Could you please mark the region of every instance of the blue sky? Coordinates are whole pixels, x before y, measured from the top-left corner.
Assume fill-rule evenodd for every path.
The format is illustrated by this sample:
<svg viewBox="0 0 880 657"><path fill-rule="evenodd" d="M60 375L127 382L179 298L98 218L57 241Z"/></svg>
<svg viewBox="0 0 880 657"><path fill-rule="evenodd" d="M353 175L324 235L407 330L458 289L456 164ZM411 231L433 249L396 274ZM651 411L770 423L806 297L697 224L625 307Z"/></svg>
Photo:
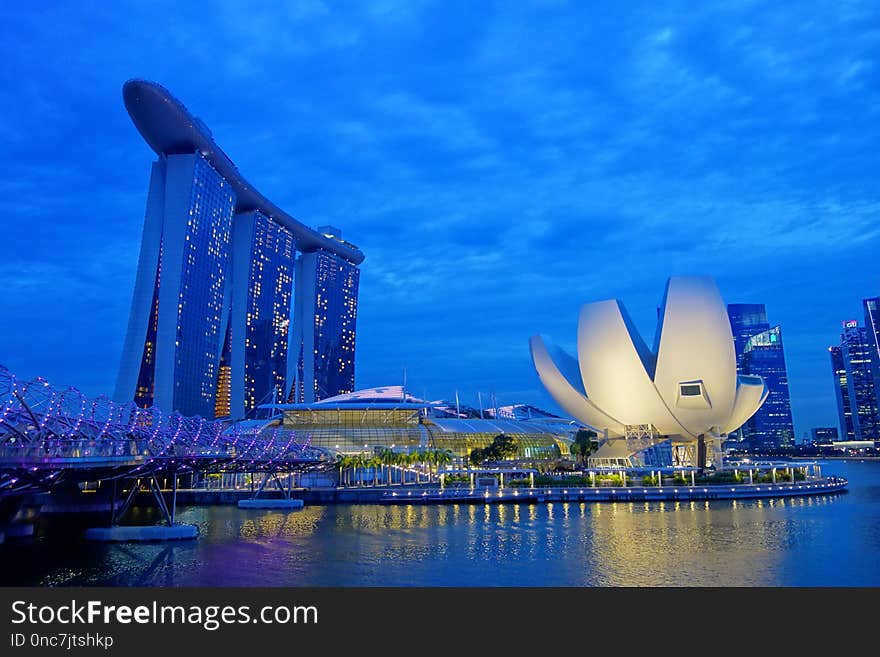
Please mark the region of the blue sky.
<svg viewBox="0 0 880 657"><path fill-rule="evenodd" d="M714 275L726 302L765 302L771 321L783 325L797 438L812 426L837 424L827 347L837 341L841 320L862 317L860 299L878 294L880 95L880 10L871 2L762 3L758 2L408 2L114 3L113 9L80 3L6 3L0 11L0 190L4 195L0 362L24 376L38 375L94 393L112 393L132 294L152 153L132 125L121 102L121 85L136 76L161 82L209 125L216 140L261 191L307 225L335 224L368 255L362 269L357 368L358 387L399 383L405 366L411 391L434 398L495 393L499 402L526 401L550 405L531 367L526 338L539 331L572 348L581 303L620 297L649 341L666 278L674 274Z"/></svg>

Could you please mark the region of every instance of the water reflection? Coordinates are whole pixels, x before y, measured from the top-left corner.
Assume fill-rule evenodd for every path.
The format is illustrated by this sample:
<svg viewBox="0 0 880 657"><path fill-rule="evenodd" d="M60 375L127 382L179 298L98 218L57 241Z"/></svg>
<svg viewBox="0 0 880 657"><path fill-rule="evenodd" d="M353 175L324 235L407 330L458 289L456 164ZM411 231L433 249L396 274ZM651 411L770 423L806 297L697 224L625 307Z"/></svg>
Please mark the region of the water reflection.
<svg viewBox="0 0 880 657"><path fill-rule="evenodd" d="M880 585L880 564L869 556L880 550L880 526L871 519L880 516L880 462L845 466L853 486L849 494L785 499L717 501L516 504L305 507L301 512L245 511L232 507L186 508L179 513L180 521L198 524L202 536L196 541L171 544L95 545L72 539L77 532L44 522L35 541L0 545L2 567L0 584L181 586L185 585L382 586L407 585L572 586L595 585L634 586L673 585ZM152 519L153 510L138 510L142 519Z"/></svg>

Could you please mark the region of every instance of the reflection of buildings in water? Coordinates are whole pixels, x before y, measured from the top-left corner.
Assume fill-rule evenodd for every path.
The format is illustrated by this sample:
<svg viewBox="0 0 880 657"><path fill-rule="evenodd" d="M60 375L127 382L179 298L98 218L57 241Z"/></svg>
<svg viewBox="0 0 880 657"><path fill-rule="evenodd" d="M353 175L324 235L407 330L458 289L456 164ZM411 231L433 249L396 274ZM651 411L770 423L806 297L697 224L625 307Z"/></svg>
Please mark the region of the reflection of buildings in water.
<svg viewBox="0 0 880 657"><path fill-rule="evenodd" d="M803 519L810 506L834 504L838 495L801 498L722 501L633 502L608 503L558 502L550 504L412 505L312 506L295 513L247 513L224 507L186 509L186 521L198 523L207 536L222 539L232 534L260 543L272 538L317 540L330 539L343 563L355 553L364 581L382 581L382 572L394 564L407 563L407 581L436 581L438 571L456 555L463 556L449 582L477 581L489 563L509 562L512 569L504 574L503 585L516 584L520 570L523 581L553 564L554 579L562 570L567 584L631 586L670 585L773 585L784 583L786 562L793 547L811 540Z"/></svg>
<svg viewBox="0 0 880 657"><path fill-rule="evenodd" d="M246 539L259 539L313 534L325 513L325 507L309 506L295 513L283 513L268 511L243 511L234 506L199 506L185 507L178 512L178 520L183 523L196 524L199 529L200 537L221 541L233 534Z"/></svg>
<svg viewBox="0 0 880 657"><path fill-rule="evenodd" d="M792 543L806 539L798 517L787 513L795 507L832 504L838 496L823 495L797 498L773 498L724 502L698 502L648 503L641 505L614 503L607 505L596 504L585 510L590 519L593 550L585 559L589 571L584 575L589 583L605 585L773 585L779 583L778 574ZM725 573L724 581L719 580L718 573Z"/></svg>
<svg viewBox="0 0 880 657"><path fill-rule="evenodd" d="M752 585L772 583L771 571L778 565L775 548L777 526L759 517L761 510L753 510L750 517L741 517L729 506L709 508L693 503L672 502L647 508L615 503L601 509L598 504L591 515L592 552L585 556L587 582L602 585L630 586L659 585ZM716 575L723 572L732 579L721 583Z"/></svg>
<svg viewBox="0 0 880 657"><path fill-rule="evenodd" d="M254 539L303 536L314 534L325 513L325 507L306 507L294 513L266 512L260 511L250 512L247 517L241 519L238 534L243 538ZM227 534L228 519L224 522L218 523L218 519L211 519L208 526L213 528L216 522L216 535L221 537ZM239 514L243 513L236 507L230 508ZM211 510L219 507L210 507Z"/></svg>

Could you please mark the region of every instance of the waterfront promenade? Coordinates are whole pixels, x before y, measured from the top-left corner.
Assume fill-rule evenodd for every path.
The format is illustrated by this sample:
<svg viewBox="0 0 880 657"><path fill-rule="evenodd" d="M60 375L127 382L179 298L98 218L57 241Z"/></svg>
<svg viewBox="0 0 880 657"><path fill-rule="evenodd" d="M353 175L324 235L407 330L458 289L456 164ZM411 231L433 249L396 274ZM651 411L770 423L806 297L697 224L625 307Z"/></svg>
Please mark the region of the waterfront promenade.
<svg viewBox="0 0 880 657"><path fill-rule="evenodd" d="M845 492L849 480L839 476L829 476L792 483L735 484L644 486L571 486L563 484L550 486L491 488L450 487L442 488L435 484L419 484L384 486L294 488L290 490L266 489L261 493L261 498L270 499L287 497L301 500L307 505L350 504L494 504L504 503L585 501L590 502L683 501L750 499L781 497L796 497ZM240 501L254 498L254 492L247 488L193 489L180 488L176 492L178 504L184 506L236 505ZM31 501L36 505L48 496L34 496ZM145 492L141 503L147 504L150 500Z"/></svg>

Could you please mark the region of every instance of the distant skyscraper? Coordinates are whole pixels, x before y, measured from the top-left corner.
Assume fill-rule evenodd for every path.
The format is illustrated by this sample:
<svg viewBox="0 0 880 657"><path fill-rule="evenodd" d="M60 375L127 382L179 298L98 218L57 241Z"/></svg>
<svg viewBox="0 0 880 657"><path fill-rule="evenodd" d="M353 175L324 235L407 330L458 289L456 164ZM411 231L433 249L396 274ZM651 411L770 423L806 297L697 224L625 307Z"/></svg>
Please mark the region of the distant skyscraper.
<svg viewBox="0 0 880 657"><path fill-rule="evenodd" d="M291 218L252 187L213 140L207 127L158 84L131 80L122 87L125 104L134 124L159 157L153 166L132 307L114 398L188 415L242 417L261 403L287 399L291 391L297 363L290 352L291 318L297 250L302 253L305 287L315 298L296 293L299 306L312 308L299 332L297 346L309 343L311 359L300 359L300 380L307 379L318 395L327 396L354 389L355 326L359 269L363 254L351 244L340 239L338 229L316 231Z"/></svg>
<svg viewBox="0 0 880 657"><path fill-rule="evenodd" d="M354 391L354 368L359 270L338 256L323 250L301 254L296 263L296 290L292 347L296 350L296 380L290 399L299 402L311 402Z"/></svg>
<svg viewBox="0 0 880 657"><path fill-rule="evenodd" d="M783 343L780 326L776 326L753 336L747 341L743 350L742 365L744 373L761 376L768 386L769 394L765 402L744 426L744 437L753 449L789 446L794 443L794 435Z"/></svg>
<svg viewBox="0 0 880 657"><path fill-rule="evenodd" d="M872 361L872 341L866 328L858 326L857 320L850 320L843 323L840 347L830 347L831 359L842 440L880 440L880 421Z"/></svg>
<svg viewBox="0 0 880 657"><path fill-rule="evenodd" d="M770 328L768 321L764 304L728 304L728 314L733 335L738 371L743 374L741 367L743 353L749 338Z"/></svg>
<svg viewBox="0 0 880 657"><path fill-rule="evenodd" d="M865 318L865 326L871 354L871 364L874 381L875 390L880 391L880 297L867 298L863 300L863 306Z"/></svg>
<svg viewBox="0 0 880 657"><path fill-rule="evenodd" d="M769 394L767 400L739 431L740 438L752 448L758 450L789 446L794 443L794 432L782 335L780 326L770 327L763 304L728 304L728 311L737 359L737 367L740 374L761 376L768 386Z"/></svg>
<svg viewBox="0 0 880 657"><path fill-rule="evenodd" d="M834 381L836 403L837 403L839 427L841 440L855 440L855 432L852 414L852 405L850 401L846 369L842 347L833 345L829 350Z"/></svg>

